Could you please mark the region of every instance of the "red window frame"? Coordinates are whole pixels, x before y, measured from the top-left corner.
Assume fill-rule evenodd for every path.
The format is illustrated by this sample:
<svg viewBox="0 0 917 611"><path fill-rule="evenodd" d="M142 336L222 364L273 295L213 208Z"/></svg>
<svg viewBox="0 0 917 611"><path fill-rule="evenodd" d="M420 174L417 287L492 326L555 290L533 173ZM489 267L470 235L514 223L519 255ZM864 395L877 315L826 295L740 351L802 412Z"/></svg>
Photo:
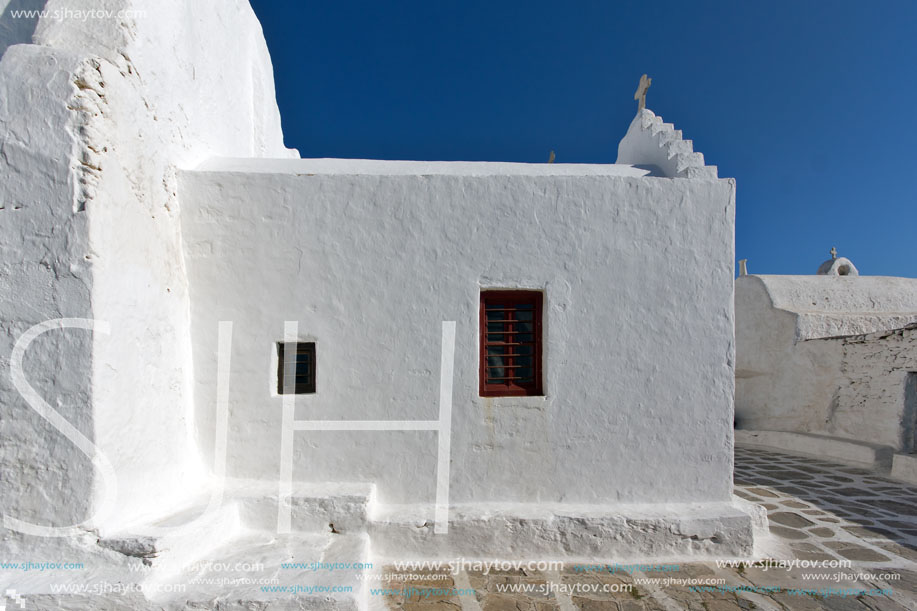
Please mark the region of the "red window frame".
<svg viewBox="0 0 917 611"><path fill-rule="evenodd" d="M479 320L480 340L479 368L480 396L487 397L514 396L542 396L542 323L543 295L542 291L518 290L482 290L480 296L480 316ZM533 341L521 343L506 341L507 337L526 332L517 330L516 323L525 322L518 320L517 306L531 306L523 311L533 311ZM516 353L530 350L533 356L532 376L523 380L513 379L520 370L530 369L524 365L517 365L516 357L528 356ZM495 356L489 349L502 348L503 354L497 355L506 360L499 366L488 365L488 356ZM502 323L502 331L488 333L488 319L491 324ZM502 335L505 341L490 341L488 335ZM503 376L491 376L489 370L502 370ZM515 350L519 345L532 347ZM496 321L497 312L501 313Z"/></svg>

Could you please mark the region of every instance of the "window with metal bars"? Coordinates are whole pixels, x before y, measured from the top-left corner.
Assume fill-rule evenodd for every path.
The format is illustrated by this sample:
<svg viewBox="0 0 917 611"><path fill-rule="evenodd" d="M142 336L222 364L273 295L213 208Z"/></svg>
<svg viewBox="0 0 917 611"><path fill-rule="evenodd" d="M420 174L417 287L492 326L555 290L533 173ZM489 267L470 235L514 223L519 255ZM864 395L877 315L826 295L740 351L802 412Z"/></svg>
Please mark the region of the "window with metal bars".
<svg viewBox="0 0 917 611"><path fill-rule="evenodd" d="M516 291L489 290L481 292L480 321L480 392L481 396L542 396L542 316L543 294L538 291Z"/></svg>
<svg viewBox="0 0 917 611"><path fill-rule="evenodd" d="M299 342L287 343L281 342L277 344L278 350L278 394L303 394L316 392L315 376L316 364L314 342Z"/></svg>

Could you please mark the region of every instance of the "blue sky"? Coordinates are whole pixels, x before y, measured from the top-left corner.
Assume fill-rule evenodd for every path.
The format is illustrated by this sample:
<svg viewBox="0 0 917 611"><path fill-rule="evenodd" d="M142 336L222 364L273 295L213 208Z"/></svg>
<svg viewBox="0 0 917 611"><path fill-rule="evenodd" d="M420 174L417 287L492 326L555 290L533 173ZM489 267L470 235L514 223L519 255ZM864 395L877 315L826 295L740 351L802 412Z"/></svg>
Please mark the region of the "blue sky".
<svg viewBox="0 0 917 611"><path fill-rule="evenodd" d="M642 72L653 78L646 105L685 133L723 177L737 178L737 258L748 258L750 273L812 274L834 245L865 274L917 277L917 1L831 2L796 0L789 2L579 2L438 0L383 2L252 0L271 52L286 143L307 157L544 162L553 149L559 162L614 163L618 144L637 108L632 96Z"/></svg>

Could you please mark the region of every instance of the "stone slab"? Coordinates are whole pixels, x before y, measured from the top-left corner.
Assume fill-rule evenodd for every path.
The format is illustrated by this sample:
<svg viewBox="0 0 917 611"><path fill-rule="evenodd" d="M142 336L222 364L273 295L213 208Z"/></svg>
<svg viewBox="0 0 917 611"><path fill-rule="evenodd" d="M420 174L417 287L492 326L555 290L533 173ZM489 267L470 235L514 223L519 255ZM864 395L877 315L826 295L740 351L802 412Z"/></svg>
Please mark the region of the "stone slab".
<svg viewBox="0 0 917 611"><path fill-rule="evenodd" d="M893 478L905 481L912 484L917 484L917 455L913 454L903 455L905 454L895 454L893 458L891 473L890 474Z"/></svg>
<svg viewBox="0 0 917 611"><path fill-rule="evenodd" d="M372 517L369 527L374 553L384 559L431 559L460 556L471 558L506 558L529 557L565 559L610 559L751 557L756 533L766 532L764 517L748 503L735 502L652 505L572 506L544 504L481 504L470 506L455 505L450 509L449 532L445 535L433 535L433 508L428 505L385 507Z"/></svg>

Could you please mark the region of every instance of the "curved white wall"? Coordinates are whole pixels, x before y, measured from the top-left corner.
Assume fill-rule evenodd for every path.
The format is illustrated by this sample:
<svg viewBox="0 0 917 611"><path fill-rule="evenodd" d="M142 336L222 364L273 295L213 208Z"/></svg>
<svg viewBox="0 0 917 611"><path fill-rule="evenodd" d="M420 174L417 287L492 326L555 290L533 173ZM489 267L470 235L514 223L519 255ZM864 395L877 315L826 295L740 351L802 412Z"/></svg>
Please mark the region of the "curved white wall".
<svg viewBox="0 0 917 611"><path fill-rule="evenodd" d="M90 336L86 331L67 331L35 357L27 372L35 387L109 457L118 475L118 511L99 526L107 531L160 512L181 496L192 493L204 470L193 439L189 302L179 231L176 169L193 166L210 155L295 157L283 145L269 56L257 19L245 0L166 0L154 3L126 0L98 3L51 0L44 6L49 16L15 30L10 45L0 62L0 135L4 224L3 292L4 360L9 357L12 341L33 324L64 315L105 320L111 324L111 334ZM86 519L102 490L86 458L23 403L4 377L0 389L4 413L0 457L19 483L3 488L2 507L19 518L39 517L43 523L64 525ZM74 18L78 10L111 10L112 17Z"/></svg>

